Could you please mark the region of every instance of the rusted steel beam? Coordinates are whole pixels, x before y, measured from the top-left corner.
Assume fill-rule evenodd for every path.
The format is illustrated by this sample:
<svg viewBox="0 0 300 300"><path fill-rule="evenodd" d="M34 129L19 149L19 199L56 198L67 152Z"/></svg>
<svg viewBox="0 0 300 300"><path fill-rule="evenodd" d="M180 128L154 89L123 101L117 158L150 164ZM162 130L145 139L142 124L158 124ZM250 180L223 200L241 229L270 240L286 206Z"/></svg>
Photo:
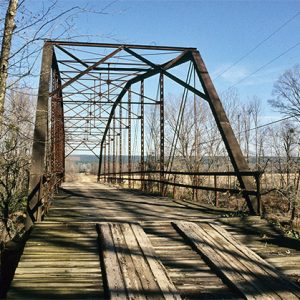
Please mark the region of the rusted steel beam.
<svg viewBox="0 0 300 300"><path fill-rule="evenodd" d="M59 91L51 97L51 133L50 137L51 141L50 145L51 149L50 157L51 159L51 167L50 172L53 174L64 174L65 170L65 152L64 113L63 107L62 94L61 90L57 90ZM53 53L52 68L52 90L58 89L61 85L61 82L58 65L56 59L55 53Z"/></svg>
<svg viewBox="0 0 300 300"><path fill-rule="evenodd" d="M145 45L127 44L122 44L102 43L81 42L63 41L56 41L49 40L47 41L53 45L70 46L75 46L94 47L111 48L126 47L134 49L156 50L177 51L192 50L196 50L196 48L190 47L182 47L162 46Z"/></svg>
<svg viewBox="0 0 300 300"><path fill-rule="evenodd" d="M221 135L229 156L232 164L237 175L241 188L244 189L249 190L253 188L253 184L251 182L248 177L243 177L239 172L249 170L249 167L243 155L239 145L233 131L224 109L204 63L198 51L193 51L193 58L194 66L205 93L212 112ZM250 197L249 195L245 194L244 197L247 203L248 209L251 214L259 214L259 208L256 199Z"/></svg>
<svg viewBox="0 0 300 300"><path fill-rule="evenodd" d="M89 120L93 120L93 117L77 117L69 116L64 118L68 121L71 120L75 120L79 121L78 120L82 121ZM102 118L97 121L105 120L109 120L109 117L100 117ZM131 119L140 119L140 116L136 117L131 117ZM122 117L122 120L126 120L129 118L127 117Z"/></svg>
<svg viewBox="0 0 300 300"><path fill-rule="evenodd" d="M116 174L116 149L117 151L116 146L116 139L117 141L116 134L113 138L112 142L113 142L112 148L113 148L112 150L113 154L112 152L113 158L113 164L112 162L113 173ZM115 116L114 115L113 122L113 129L112 127L113 132L115 132L116 124Z"/></svg>
<svg viewBox="0 0 300 300"><path fill-rule="evenodd" d="M110 116L109 116L105 130L103 134L103 135L100 148L100 157L98 169L98 179L99 181L101 171L102 163L102 159L103 147L110 125L112 117L115 111L116 106L119 104L123 97L126 93L129 87L130 87L130 83L127 83L123 89L120 93L116 101L115 101L111 110Z"/></svg>
<svg viewBox="0 0 300 300"><path fill-rule="evenodd" d="M113 67L107 68L109 67L97 67L93 69L99 71L106 71L129 72L147 72L151 70L152 69L146 68L136 68L130 67L125 68L119 67Z"/></svg>
<svg viewBox="0 0 300 300"><path fill-rule="evenodd" d="M131 152L131 90L129 87L128 94L128 172L131 173L132 169ZM128 187L131 188L131 174L129 174L129 176Z"/></svg>
<svg viewBox="0 0 300 300"><path fill-rule="evenodd" d="M107 163L107 167L108 173L110 173L110 169L111 155L111 139L110 130L109 128L108 135L108 139L107 146L108 150Z"/></svg>
<svg viewBox="0 0 300 300"><path fill-rule="evenodd" d="M141 116L141 172L143 180L144 178L144 173L143 173L145 170L145 161L144 154L145 156L144 149L144 141L145 139L144 134L145 136L144 127L144 80L142 80L141 83L140 91L141 97L140 95L141 112L140 110ZM142 190L144 190L144 185L142 182Z"/></svg>
<svg viewBox="0 0 300 300"><path fill-rule="evenodd" d="M120 134L119 138L120 136L119 143L119 155L120 153L119 160L119 172L122 173L122 166L123 168L122 163L123 165L122 156L122 129L120 126ZM119 117L121 120L122 116L122 107L120 104L119 109ZM122 103L121 101L120 103Z"/></svg>
<svg viewBox="0 0 300 300"><path fill-rule="evenodd" d="M131 177L131 181L140 181L157 183L161 184L162 183L165 185L169 185L179 187L202 190L211 191L221 192L224 193L229 192L235 194L241 194L241 192L247 193L249 195L253 196L257 196L257 191L255 190L248 190L242 191L241 189L225 188L216 188L211 186L191 185L180 183L165 181L161 182L160 180L152 179L132 178ZM120 179L120 177L114 177L115 181L116 180ZM123 180L129 180L129 178L123 177ZM106 174L101 174L101 176L108 175Z"/></svg>
<svg viewBox="0 0 300 300"><path fill-rule="evenodd" d="M106 172L106 167L107 153L107 149L106 145L102 146L104 147L104 155L103 159L104 163L103 162L104 168L104 175ZM104 176L104 182L106 182L106 176ZM98 180L99 182L99 179Z"/></svg>
<svg viewBox="0 0 300 300"><path fill-rule="evenodd" d="M151 77L160 73L161 71L161 69L167 70L173 68L182 64L190 60L191 60L191 53L187 51L185 51L179 55L175 58L161 65L155 65L152 70L149 71L144 73L145 74L138 75L134 78L130 80L131 84L133 84L141 81ZM149 66L149 61L147 60L148 63L147 63Z"/></svg>
<svg viewBox="0 0 300 300"><path fill-rule="evenodd" d="M69 104L79 105L96 104L114 104L111 102L104 102L89 100L70 100L63 100L63 104L66 104L71 105ZM144 102L144 105L158 105L159 103L158 101L154 103L152 102ZM140 104L140 102L136 101L132 101L131 104ZM123 104L127 104L129 103L125 101L121 103ZM144 99L146 98L144 97L143 97Z"/></svg>
<svg viewBox="0 0 300 300"><path fill-rule="evenodd" d="M168 77L177 83L181 85L190 91L194 93L203 99L207 100L207 95L196 89L192 86L188 84L182 80L177 77L166 71L166 69L159 65L157 65L153 63L147 59L133 51L127 48L124 48L124 50L143 62L147 63L147 64L155 69L159 70L159 72L161 72ZM167 64L166 67L168 66Z"/></svg>
<svg viewBox="0 0 300 300"><path fill-rule="evenodd" d="M30 172L29 189L29 193L39 184L41 176L45 173L45 163L47 142L48 130L48 104L50 83L51 69L53 53L53 46L49 43L45 42L43 49L42 60L39 86L37 103L33 145L32 148L32 160ZM32 216L36 218L36 214L31 214L32 209L38 204L38 197L37 195L28 200L27 207L27 213L25 229L29 230L33 223Z"/></svg>
<svg viewBox="0 0 300 300"><path fill-rule="evenodd" d="M173 171L163 171L164 174L181 175L193 176L191 175L200 176L237 176L236 172L232 171L223 171L225 172L217 171L213 171L197 172L193 172ZM248 170L250 171L242 171L241 170L240 175L245 176L250 176L255 177L260 176L264 173L261 171L254 171ZM158 174L162 172L159 170L147 170L142 173L147 174ZM140 174L143 172L139 171L132 171L131 174ZM123 173L122 171L122 175L130 173L124 171ZM118 175L121 175L121 173L115 173ZM112 173L110 174L106 174L108 175L112 175Z"/></svg>
<svg viewBox="0 0 300 300"><path fill-rule="evenodd" d="M62 47L58 45L56 45L57 48L72 58L77 62L81 64L87 68L90 66L85 62L84 62L68 51ZM59 62L61 62L60 60Z"/></svg>
<svg viewBox="0 0 300 300"><path fill-rule="evenodd" d="M131 85L145 79L160 73L161 72L158 69L151 71L144 73L146 74L136 76L135 78L131 79L126 83L113 105L107 123L105 131L104 131L101 145L100 150L100 157L98 169L98 181L100 176L102 163L102 156L104 140L105 140L107 133L109 127L112 119L112 116L117 106L120 102L125 94L127 92ZM184 63L190 59L189 55L188 54L190 53L185 53L184 55L180 54L179 56L174 59L169 61L165 64L161 65L164 66L168 66L168 69L179 65Z"/></svg>
<svg viewBox="0 0 300 300"><path fill-rule="evenodd" d="M109 64L110 65L114 65L135 66L147 66L146 64L142 63L123 62L104 62L103 65ZM83 59L79 61L73 60L60 59L59 61L58 59L58 63L67 63L71 64L85 62L83 63L89 64L93 64L97 61L95 60L87 60Z"/></svg>
<svg viewBox="0 0 300 300"><path fill-rule="evenodd" d="M83 71L82 70L79 74L72 78L61 86L60 89L63 90L63 89L79 79L80 78L86 74L87 74L96 67L112 57L122 50L122 48L119 48L107 55L103 58L98 61L92 65L88 67ZM50 97L51 96L57 92L59 90L57 89L50 93Z"/></svg>
<svg viewBox="0 0 300 300"><path fill-rule="evenodd" d="M165 140L164 133L164 80L163 73L160 73L159 81L160 91L160 181L163 182L164 180L164 138ZM162 182L160 185L160 191L163 195L164 185Z"/></svg>

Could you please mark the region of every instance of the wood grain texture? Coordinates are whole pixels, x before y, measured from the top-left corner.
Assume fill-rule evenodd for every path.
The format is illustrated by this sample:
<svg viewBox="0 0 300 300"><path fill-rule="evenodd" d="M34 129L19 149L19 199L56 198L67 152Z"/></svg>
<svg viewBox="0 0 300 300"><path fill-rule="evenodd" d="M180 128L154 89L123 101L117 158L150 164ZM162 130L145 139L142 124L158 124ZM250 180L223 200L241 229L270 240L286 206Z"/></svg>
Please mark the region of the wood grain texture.
<svg viewBox="0 0 300 300"><path fill-rule="evenodd" d="M163 265L182 298L189 299L240 299L240 294L223 282L219 275L192 249L171 225L172 221L190 221L202 224L219 220L224 228L238 241L252 250L295 282L300 281L300 243L290 239L283 238L277 230L265 221L257 217L233 218L220 218L224 210L215 210L197 203L191 203L184 201L173 201L167 198L153 196L134 191L123 190L91 182L81 184L77 183L64 183L60 194L55 197L49 213L44 221L35 225L25 248L10 290L8 294L9 299L104 299L103 274L100 267L99 254L98 235L95 229L95 224L130 222L139 223L151 242L157 258ZM125 242L133 248L139 246L136 239L123 234L124 239L119 241L121 245ZM146 269L142 266L145 262L135 255L130 255L135 264L140 264L139 268L141 275Z"/></svg>
<svg viewBox="0 0 300 300"><path fill-rule="evenodd" d="M300 289L293 283L286 278L271 265L260 257L254 252L234 239L230 234L219 225L212 223L196 224L192 222L184 222L182 221L173 223L174 226L202 256L224 279L239 290L242 296L248 299L299 299L300 295Z"/></svg>
<svg viewBox="0 0 300 300"><path fill-rule="evenodd" d="M170 278L167 274L165 269L157 259L153 248L149 239L141 227L137 224L119 223L106 223L97 225L100 239L100 244L103 251L103 266L106 275L107 295L109 299L160 299L173 300L181 298ZM130 241L128 245L126 241Z"/></svg>

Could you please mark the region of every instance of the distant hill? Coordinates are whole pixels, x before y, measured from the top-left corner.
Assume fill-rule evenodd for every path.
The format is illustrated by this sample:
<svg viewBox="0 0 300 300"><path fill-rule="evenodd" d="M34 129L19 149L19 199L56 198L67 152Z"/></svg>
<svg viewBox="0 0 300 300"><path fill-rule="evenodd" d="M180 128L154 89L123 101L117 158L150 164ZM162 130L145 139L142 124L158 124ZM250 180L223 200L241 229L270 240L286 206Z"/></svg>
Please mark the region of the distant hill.
<svg viewBox="0 0 300 300"><path fill-rule="evenodd" d="M92 155L70 155L67 159L67 160L75 162L77 164L81 164L98 163L98 159L96 156ZM270 156L266 157L260 158L260 165L264 165L267 163L269 167L272 163L279 163L277 162L281 160L281 164L285 162L285 158L283 157L273 157ZM214 157L205 157L202 161L203 164L210 164L214 162L217 163L221 163L228 162L229 158L230 157L225 157L218 156ZM255 165L255 158L256 157L253 156L249 157L249 167L254 169ZM132 159L132 163L139 163L140 161L140 156L132 156L131 161ZM123 164L128 162L128 156L123 155L122 158ZM295 161L295 165L299 160L300 159L296 157L292 159ZM178 157L174 159L178 161L176 162L180 162L180 159ZM165 162L167 162L167 157L165 157ZM146 156L144 160L147 160ZM111 156L111 160L112 162L112 158ZM118 162L118 157L117 160Z"/></svg>

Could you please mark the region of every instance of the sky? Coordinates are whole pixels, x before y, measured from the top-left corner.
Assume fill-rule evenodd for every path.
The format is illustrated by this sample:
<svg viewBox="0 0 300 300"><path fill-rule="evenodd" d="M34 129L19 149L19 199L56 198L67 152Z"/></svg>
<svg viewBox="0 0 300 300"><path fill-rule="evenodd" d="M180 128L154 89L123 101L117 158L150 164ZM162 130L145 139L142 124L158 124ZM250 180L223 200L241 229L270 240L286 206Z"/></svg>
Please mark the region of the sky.
<svg viewBox="0 0 300 300"><path fill-rule="evenodd" d="M88 7L98 9L109 6L106 10L107 14L103 15L96 14L82 15L77 18L75 31L80 32L85 35L93 35L83 39L96 41L176 46L195 47L199 50L205 62L219 94L231 87L238 89L241 101L246 102L255 95L261 99L266 115L276 115L267 104L267 100L272 98L273 84L284 71L300 63L300 1L177 1L66 1L72 5L82 5L87 2ZM58 0L60 6L67 2Z"/></svg>
<svg viewBox="0 0 300 300"><path fill-rule="evenodd" d="M61 10L78 5L89 10L100 10L104 8L105 14L80 14L75 17L72 33L79 36L77 40L99 42L144 44L195 47L199 50L202 56L219 94L232 87L238 90L241 102L246 102L254 96L260 97L266 118L279 118L278 114L272 111L267 102L272 96L273 84L284 71L300 63L300 0L296 1L184 1L101 1L57 0L56 10ZM26 4L34 11L43 2L35 0L26 0Z"/></svg>

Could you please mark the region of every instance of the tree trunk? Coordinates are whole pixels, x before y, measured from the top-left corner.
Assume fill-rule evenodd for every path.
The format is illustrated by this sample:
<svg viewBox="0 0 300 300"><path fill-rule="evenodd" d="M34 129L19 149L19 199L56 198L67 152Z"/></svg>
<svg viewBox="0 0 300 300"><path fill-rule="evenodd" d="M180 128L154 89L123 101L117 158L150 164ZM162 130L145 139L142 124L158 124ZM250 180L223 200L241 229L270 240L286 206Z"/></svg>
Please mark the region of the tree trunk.
<svg viewBox="0 0 300 300"><path fill-rule="evenodd" d="M299 201L298 196L299 198L300 181L300 170L298 170L296 185L296 189L293 201L293 207L292 205L291 215L290 219L291 223L295 220L296 212L296 211L299 206Z"/></svg>
<svg viewBox="0 0 300 300"><path fill-rule="evenodd" d="M5 25L3 35L1 51L0 58L0 124L2 123L2 119L4 111L4 103L6 87L6 83L8 74L8 62L10 54L11 47L11 43L13 32L15 28L15 17L17 9L18 4L18 0L10 0L9 3L5 19Z"/></svg>

